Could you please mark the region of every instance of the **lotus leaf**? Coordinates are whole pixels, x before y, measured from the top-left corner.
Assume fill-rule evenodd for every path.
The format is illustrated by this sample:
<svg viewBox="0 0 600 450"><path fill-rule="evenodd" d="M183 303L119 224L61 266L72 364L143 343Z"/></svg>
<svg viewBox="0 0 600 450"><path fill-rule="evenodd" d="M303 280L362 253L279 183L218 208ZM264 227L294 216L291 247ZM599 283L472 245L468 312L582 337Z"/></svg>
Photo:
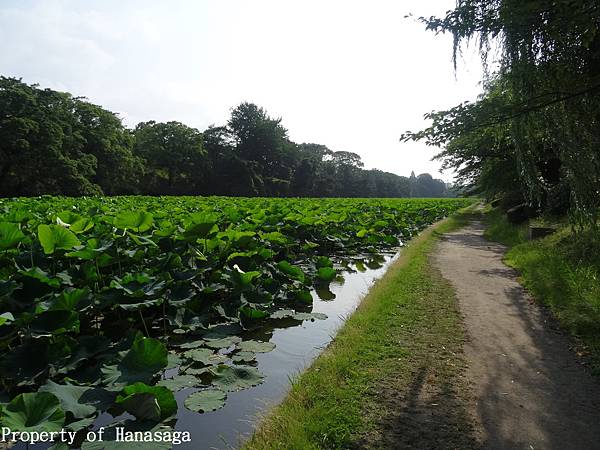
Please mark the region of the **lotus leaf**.
<svg viewBox="0 0 600 450"><path fill-rule="evenodd" d="M208 389L193 393L185 399L184 404L187 409L197 412L207 412L216 410L221 408L224 406L227 395L224 391L216 389Z"/></svg>

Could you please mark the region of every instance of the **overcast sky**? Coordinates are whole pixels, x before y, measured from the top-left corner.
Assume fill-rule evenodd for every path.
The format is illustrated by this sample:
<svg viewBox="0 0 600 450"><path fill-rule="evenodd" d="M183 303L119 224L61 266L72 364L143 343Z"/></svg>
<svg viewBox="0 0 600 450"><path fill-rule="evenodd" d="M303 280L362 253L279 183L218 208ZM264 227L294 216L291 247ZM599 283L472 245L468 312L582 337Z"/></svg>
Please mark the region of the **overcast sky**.
<svg viewBox="0 0 600 450"><path fill-rule="evenodd" d="M439 163L429 161L435 151L420 144L402 144L398 138L403 131L421 129L426 123L421 116L428 111L447 108L478 95L481 70L477 57L466 54L455 75L451 61L452 43L450 36L437 36L425 30L423 25L404 15L440 15L454 6L454 0L141 0L0 0L0 75L22 77L26 82L74 93L119 114L129 127L146 120L176 120L203 130L210 124L225 124L231 108L246 100L264 107L271 116L281 117L293 141L323 143L333 150L358 152L368 168L377 168L403 175L426 172L448 179L452 174L438 175Z"/></svg>

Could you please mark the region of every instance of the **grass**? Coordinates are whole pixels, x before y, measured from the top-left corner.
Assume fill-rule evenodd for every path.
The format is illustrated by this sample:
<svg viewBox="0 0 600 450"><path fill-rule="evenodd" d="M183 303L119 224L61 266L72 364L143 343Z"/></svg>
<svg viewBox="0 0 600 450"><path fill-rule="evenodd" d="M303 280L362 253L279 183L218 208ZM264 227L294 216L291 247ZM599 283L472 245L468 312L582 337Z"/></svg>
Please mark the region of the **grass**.
<svg viewBox="0 0 600 450"><path fill-rule="evenodd" d="M287 398L264 418L258 430L244 448L251 449L413 448L470 448L475 446L471 426L464 407L468 390L460 377L464 364L461 354L464 338L464 333L453 290L430 263L430 252L441 234L457 228L465 223L465 214L447 219L426 231L402 251L402 255L381 279L377 281L354 314L348 319L331 344L304 373L294 380Z"/></svg>
<svg viewBox="0 0 600 450"><path fill-rule="evenodd" d="M527 241L527 224L516 226L510 223L499 209L495 208L487 208L484 210L487 220L487 227L483 235L490 240L493 240L501 243L507 246L512 247Z"/></svg>
<svg viewBox="0 0 600 450"><path fill-rule="evenodd" d="M505 257L506 263L520 272L522 284L532 293L536 300L548 307L564 329L576 337L581 344L580 352L588 356L593 373L600 375L600 237L597 232L589 231L574 233L565 223L558 223L558 231L545 238L533 241L525 241L524 226L512 226L498 210L490 210L486 215L488 223L486 237L511 246Z"/></svg>

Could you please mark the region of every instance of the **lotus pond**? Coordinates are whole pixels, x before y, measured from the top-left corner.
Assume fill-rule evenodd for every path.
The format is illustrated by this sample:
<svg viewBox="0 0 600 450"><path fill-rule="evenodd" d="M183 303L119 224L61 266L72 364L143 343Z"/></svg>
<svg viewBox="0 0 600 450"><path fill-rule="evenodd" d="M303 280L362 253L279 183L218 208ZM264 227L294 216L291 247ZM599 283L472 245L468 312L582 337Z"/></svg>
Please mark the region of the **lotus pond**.
<svg viewBox="0 0 600 450"><path fill-rule="evenodd" d="M284 352L266 359L278 341L276 331L290 327L308 328L327 317L327 308L315 308L315 300L323 304L333 301L345 274L367 271L364 263L377 266L381 253L400 246L423 228L469 203L466 199L287 199L202 197L145 197L73 198L42 197L0 200L0 377L2 398L0 424L14 431L59 431L63 428L77 433L71 448L96 449L122 448L129 444L109 441L117 428L163 432L203 426L246 390L264 382L263 365L274 379L277 367L287 364ZM108 427L102 443L86 442L85 432L100 425ZM137 448L171 448L170 442L135 443ZM191 448L202 448L201 436ZM69 449L63 442L54 448Z"/></svg>

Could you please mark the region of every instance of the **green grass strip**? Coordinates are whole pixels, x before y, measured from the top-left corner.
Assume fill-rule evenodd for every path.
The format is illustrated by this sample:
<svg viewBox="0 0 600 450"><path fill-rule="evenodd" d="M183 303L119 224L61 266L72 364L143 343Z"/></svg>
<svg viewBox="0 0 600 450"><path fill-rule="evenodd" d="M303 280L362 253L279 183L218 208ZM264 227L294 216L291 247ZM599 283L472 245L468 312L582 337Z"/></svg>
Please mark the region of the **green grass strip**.
<svg viewBox="0 0 600 450"><path fill-rule="evenodd" d="M453 290L431 263L430 254L440 235L465 224L465 214L452 217L428 229L403 249L400 257L373 287L353 315L349 318L332 343L315 361L312 366L295 380L286 399L265 417L256 433L243 448L250 449L411 448L469 448L474 446L470 422L465 412L467 390L460 376L465 365L461 356L464 333Z"/></svg>

